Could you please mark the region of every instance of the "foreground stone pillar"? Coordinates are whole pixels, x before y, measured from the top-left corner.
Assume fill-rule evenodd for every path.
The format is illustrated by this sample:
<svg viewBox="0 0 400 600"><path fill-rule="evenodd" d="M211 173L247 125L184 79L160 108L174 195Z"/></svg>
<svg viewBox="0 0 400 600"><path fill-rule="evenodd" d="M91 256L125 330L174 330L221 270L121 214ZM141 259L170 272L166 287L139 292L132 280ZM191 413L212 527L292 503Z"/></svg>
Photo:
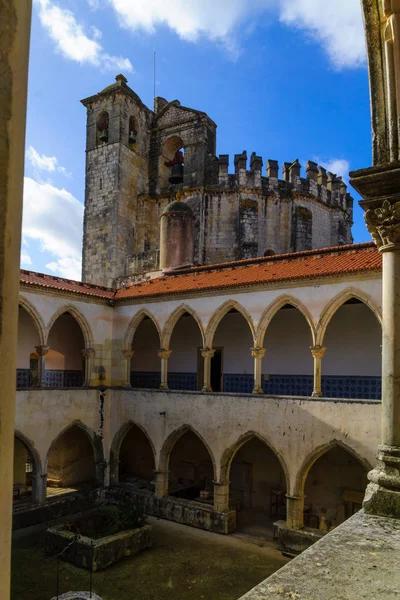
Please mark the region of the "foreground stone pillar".
<svg viewBox="0 0 400 600"><path fill-rule="evenodd" d="M229 511L229 481L223 482L214 481L214 510L221 512L225 512Z"/></svg>
<svg viewBox="0 0 400 600"><path fill-rule="evenodd" d="M320 346L312 346L310 348L312 355L314 359L314 386L312 394L313 397L322 397L322 388L321 384L322 374L322 359L326 351L326 347Z"/></svg>
<svg viewBox="0 0 400 600"><path fill-rule="evenodd" d="M86 348L82 350L82 354L85 360L85 377L84 381L83 386L88 387L92 386L92 376L93 362L95 355L95 350L92 348Z"/></svg>
<svg viewBox="0 0 400 600"><path fill-rule="evenodd" d="M130 347L122 349L122 353L124 360L124 376L123 387L127 388L131 388L131 360L134 356L134 352L131 347Z"/></svg>
<svg viewBox="0 0 400 600"><path fill-rule="evenodd" d="M41 345L35 347L37 353L39 357L38 363L39 379L39 387L46 387L46 356L50 348L49 346Z"/></svg>
<svg viewBox="0 0 400 600"><path fill-rule="evenodd" d="M168 386L168 360L172 352L172 350L162 349L158 352L158 356L160 357L161 361L161 378L160 389L169 389Z"/></svg>
<svg viewBox="0 0 400 600"><path fill-rule="evenodd" d="M286 494L287 504L287 514L286 519L287 527L294 529L302 529L304 526L304 495L300 495L296 496Z"/></svg>
<svg viewBox="0 0 400 600"><path fill-rule="evenodd" d="M254 360L254 387L252 393L255 394L262 394L263 391L261 383L262 371L262 359L266 352L266 348L257 347L253 347L255 348L251 348L251 353Z"/></svg>
<svg viewBox="0 0 400 600"><path fill-rule="evenodd" d="M201 354L204 360L204 381L202 389L202 392L212 392L211 381L211 360L215 354L215 349L203 348Z"/></svg>
<svg viewBox="0 0 400 600"><path fill-rule="evenodd" d="M359 204L366 210L365 219L368 228L382 255L383 266L382 281L382 307L383 325L382 354L382 405L381 444L378 449L378 464L368 475L370 482L367 488L364 503L365 511L369 513L400 518L400 183L400 165L398 164L366 169L352 173L351 183L366 199Z"/></svg>
<svg viewBox="0 0 400 600"><path fill-rule="evenodd" d="M168 497L169 477L169 471L155 471L155 496L159 498Z"/></svg>
<svg viewBox="0 0 400 600"><path fill-rule="evenodd" d="M13 467L16 379L16 358L18 315L19 265L21 233L26 108L27 85L31 8L31 0L0 0L0 68L1 74L0 97L0 288L0 377L1 383L0 408L0 598L6 600L10 598L10 577Z"/></svg>

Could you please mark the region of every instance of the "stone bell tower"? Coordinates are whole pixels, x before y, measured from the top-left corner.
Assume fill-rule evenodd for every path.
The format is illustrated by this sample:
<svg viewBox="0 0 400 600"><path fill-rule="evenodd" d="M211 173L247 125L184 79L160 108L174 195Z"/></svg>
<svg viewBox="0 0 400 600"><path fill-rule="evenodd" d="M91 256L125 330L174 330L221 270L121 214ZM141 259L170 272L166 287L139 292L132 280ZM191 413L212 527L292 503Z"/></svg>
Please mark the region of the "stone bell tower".
<svg viewBox="0 0 400 600"><path fill-rule="evenodd" d="M116 278L124 272L126 257L133 253L135 233L133 226L137 210L137 196L148 192L148 134L153 114L127 85L127 79L122 75L117 75L115 84L108 86L102 92L81 101L87 110L86 171L82 281L110 287L115 285Z"/></svg>

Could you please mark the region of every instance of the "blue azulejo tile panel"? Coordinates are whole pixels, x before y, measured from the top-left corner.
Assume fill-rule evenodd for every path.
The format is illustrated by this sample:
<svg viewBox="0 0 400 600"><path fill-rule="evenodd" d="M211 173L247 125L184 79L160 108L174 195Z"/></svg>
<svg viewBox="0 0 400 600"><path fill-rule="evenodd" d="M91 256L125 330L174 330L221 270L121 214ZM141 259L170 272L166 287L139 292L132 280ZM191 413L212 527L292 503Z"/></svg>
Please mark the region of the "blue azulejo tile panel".
<svg viewBox="0 0 400 600"><path fill-rule="evenodd" d="M271 395L278 395L311 396L313 391L313 375L282 375L270 374L267 380L263 378L262 385L264 393Z"/></svg>
<svg viewBox="0 0 400 600"><path fill-rule="evenodd" d="M324 397L361 399L380 399L382 390L381 377L371 376L322 376L322 393Z"/></svg>
<svg viewBox="0 0 400 600"><path fill-rule="evenodd" d="M82 370L65 370L64 373L64 387L82 387L84 380L84 374Z"/></svg>
<svg viewBox="0 0 400 600"><path fill-rule="evenodd" d="M53 388L60 388L64 387L64 371L62 370L46 370L45 375L45 379L46 387Z"/></svg>
<svg viewBox="0 0 400 600"><path fill-rule="evenodd" d="M251 393L254 387L254 378L253 374L223 374L223 392L240 393Z"/></svg>
<svg viewBox="0 0 400 600"><path fill-rule="evenodd" d="M16 378L16 385L17 389L22 388L29 387L31 378L30 375L30 369L17 369Z"/></svg>
<svg viewBox="0 0 400 600"><path fill-rule="evenodd" d="M196 391L197 387L197 373L187 373L169 372L168 375L168 385L169 389L174 390L181 390Z"/></svg>
<svg viewBox="0 0 400 600"><path fill-rule="evenodd" d="M149 389L159 389L161 381L161 376L160 372L141 372L131 371L131 383L132 387L136 388Z"/></svg>

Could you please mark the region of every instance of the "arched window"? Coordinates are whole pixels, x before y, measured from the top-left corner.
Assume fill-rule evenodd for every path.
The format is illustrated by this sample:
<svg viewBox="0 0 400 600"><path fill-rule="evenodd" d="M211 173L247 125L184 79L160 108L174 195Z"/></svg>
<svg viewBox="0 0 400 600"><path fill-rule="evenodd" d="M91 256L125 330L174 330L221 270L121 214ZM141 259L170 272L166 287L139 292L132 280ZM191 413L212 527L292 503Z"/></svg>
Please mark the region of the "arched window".
<svg viewBox="0 0 400 600"><path fill-rule="evenodd" d="M29 502L35 501L36 470L36 467L33 455L29 449L19 437L15 436L14 439L14 468L13 491L13 496L14 502L19 504Z"/></svg>
<svg viewBox="0 0 400 600"><path fill-rule="evenodd" d="M293 251L303 251L312 249L312 214L310 210L304 207L296 206L294 211L292 229Z"/></svg>
<svg viewBox="0 0 400 600"><path fill-rule="evenodd" d="M201 389L203 385L203 378L201 374L202 357L200 353L203 346L201 333L198 324L192 315L186 312L179 319L175 325L170 340L170 348L172 351L169 361L168 370L168 388L174 390L192 390Z"/></svg>
<svg viewBox="0 0 400 600"><path fill-rule="evenodd" d="M264 442L256 437L252 437L241 446L235 453L228 471L230 507L237 510L237 530L254 536L273 537L273 523L278 519L286 519L286 480L284 470L273 450Z"/></svg>
<svg viewBox="0 0 400 600"><path fill-rule="evenodd" d="M133 423L126 433L120 446L119 457L119 470L118 479L120 483L124 483L131 486L143 489L152 489L151 483L154 478L155 463L153 450L149 440L144 432L136 425Z"/></svg>
<svg viewBox="0 0 400 600"><path fill-rule="evenodd" d="M109 114L107 111L103 111L99 116L96 123L97 127L97 143L107 143L109 139Z"/></svg>
<svg viewBox="0 0 400 600"><path fill-rule="evenodd" d="M136 329L132 344L132 348L134 353L131 362L131 383L133 388L154 389L159 389L161 381L161 365L158 353L160 349L160 338L156 327L153 321L149 316L145 315Z"/></svg>
<svg viewBox="0 0 400 600"><path fill-rule="evenodd" d="M177 136L173 136L165 141L164 143L159 161L159 189L168 188L170 185L174 185L183 182L184 164L184 148L182 139Z"/></svg>
<svg viewBox="0 0 400 600"><path fill-rule="evenodd" d="M77 321L69 312L65 312L57 318L51 328L48 338L48 345L50 348L46 356L46 385L49 387L61 388L62 387L79 387L83 385L84 377L84 359L81 351L85 348L85 343L81 328Z"/></svg>
<svg viewBox="0 0 400 600"><path fill-rule="evenodd" d="M129 146L134 146L132 145L136 144L137 140L138 129L136 120L134 116L131 116L129 120L129 121L128 142Z"/></svg>
<svg viewBox="0 0 400 600"><path fill-rule="evenodd" d="M207 448L203 442L193 431L189 430L184 433L178 440L172 448L169 459L169 495L192 500L200 497L204 499L205 495L211 495L213 487L214 471L212 459Z"/></svg>
<svg viewBox="0 0 400 600"><path fill-rule="evenodd" d="M39 384L38 361L38 356L35 351L36 347L40 345L40 338L38 330L30 314L21 306L19 306L18 329L17 358L17 388L35 386Z"/></svg>
<svg viewBox="0 0 400 600"><path fill-rule="evenodd" d="M95 460L93 447L88 435L81 427L74 425L69 428L57 438L50 449L48 457L47 478L47 496L54 496L63 493L68 493L83 489L90 489L95 485L96 481Z"/></svg>
<svg viewBox="0 0 400 600"><path fill-rule="evenodd" d="M326 452L314 462L308 473L304 488L305 498L304 517L306 526L326 531L333 527L338 525L351 516L361 508L367 482L367 469L360 461L344 448L337 446Z"/></svg>

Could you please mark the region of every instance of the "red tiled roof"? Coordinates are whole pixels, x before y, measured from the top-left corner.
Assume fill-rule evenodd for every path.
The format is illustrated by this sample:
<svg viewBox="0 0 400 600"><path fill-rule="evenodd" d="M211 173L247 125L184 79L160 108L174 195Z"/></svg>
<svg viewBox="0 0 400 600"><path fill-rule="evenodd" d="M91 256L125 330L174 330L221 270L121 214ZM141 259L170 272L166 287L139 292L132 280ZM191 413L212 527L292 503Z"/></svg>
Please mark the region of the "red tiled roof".
<svg viewBox="0 0 400 600"><path fill-rule="evenodd" d="M363 243L273 256L207 266L195 267L141 283L133 285L128 288L118 290L115 296L117 300L181 294L212 290L252 286L279 282L340 276L366 272L380 272L382 263L381 256L374 243Z"/></svg>
<svg viewBox="0 0 400 600"><path fill-rule="evenodd" d="M94 297L109 299L113 299L115 295L115 290L113 289L103 287L71 280L49 275L25 270L20 270L20 283L23 285L28 285L34 287L44 288Z"/></svg>
<svg viewBox="0 0 400 600"><path fill-rule="evenodd" d="M179 271L125 288L117 290L25 270L21 270L20 284L37 288L43 288L108 300L120 300L173 295L203 291L253 286L279 282L331 277L368 272L379 272L382 266L380 254L373 243L365 243L271 256L190 268Z"/></svg>

